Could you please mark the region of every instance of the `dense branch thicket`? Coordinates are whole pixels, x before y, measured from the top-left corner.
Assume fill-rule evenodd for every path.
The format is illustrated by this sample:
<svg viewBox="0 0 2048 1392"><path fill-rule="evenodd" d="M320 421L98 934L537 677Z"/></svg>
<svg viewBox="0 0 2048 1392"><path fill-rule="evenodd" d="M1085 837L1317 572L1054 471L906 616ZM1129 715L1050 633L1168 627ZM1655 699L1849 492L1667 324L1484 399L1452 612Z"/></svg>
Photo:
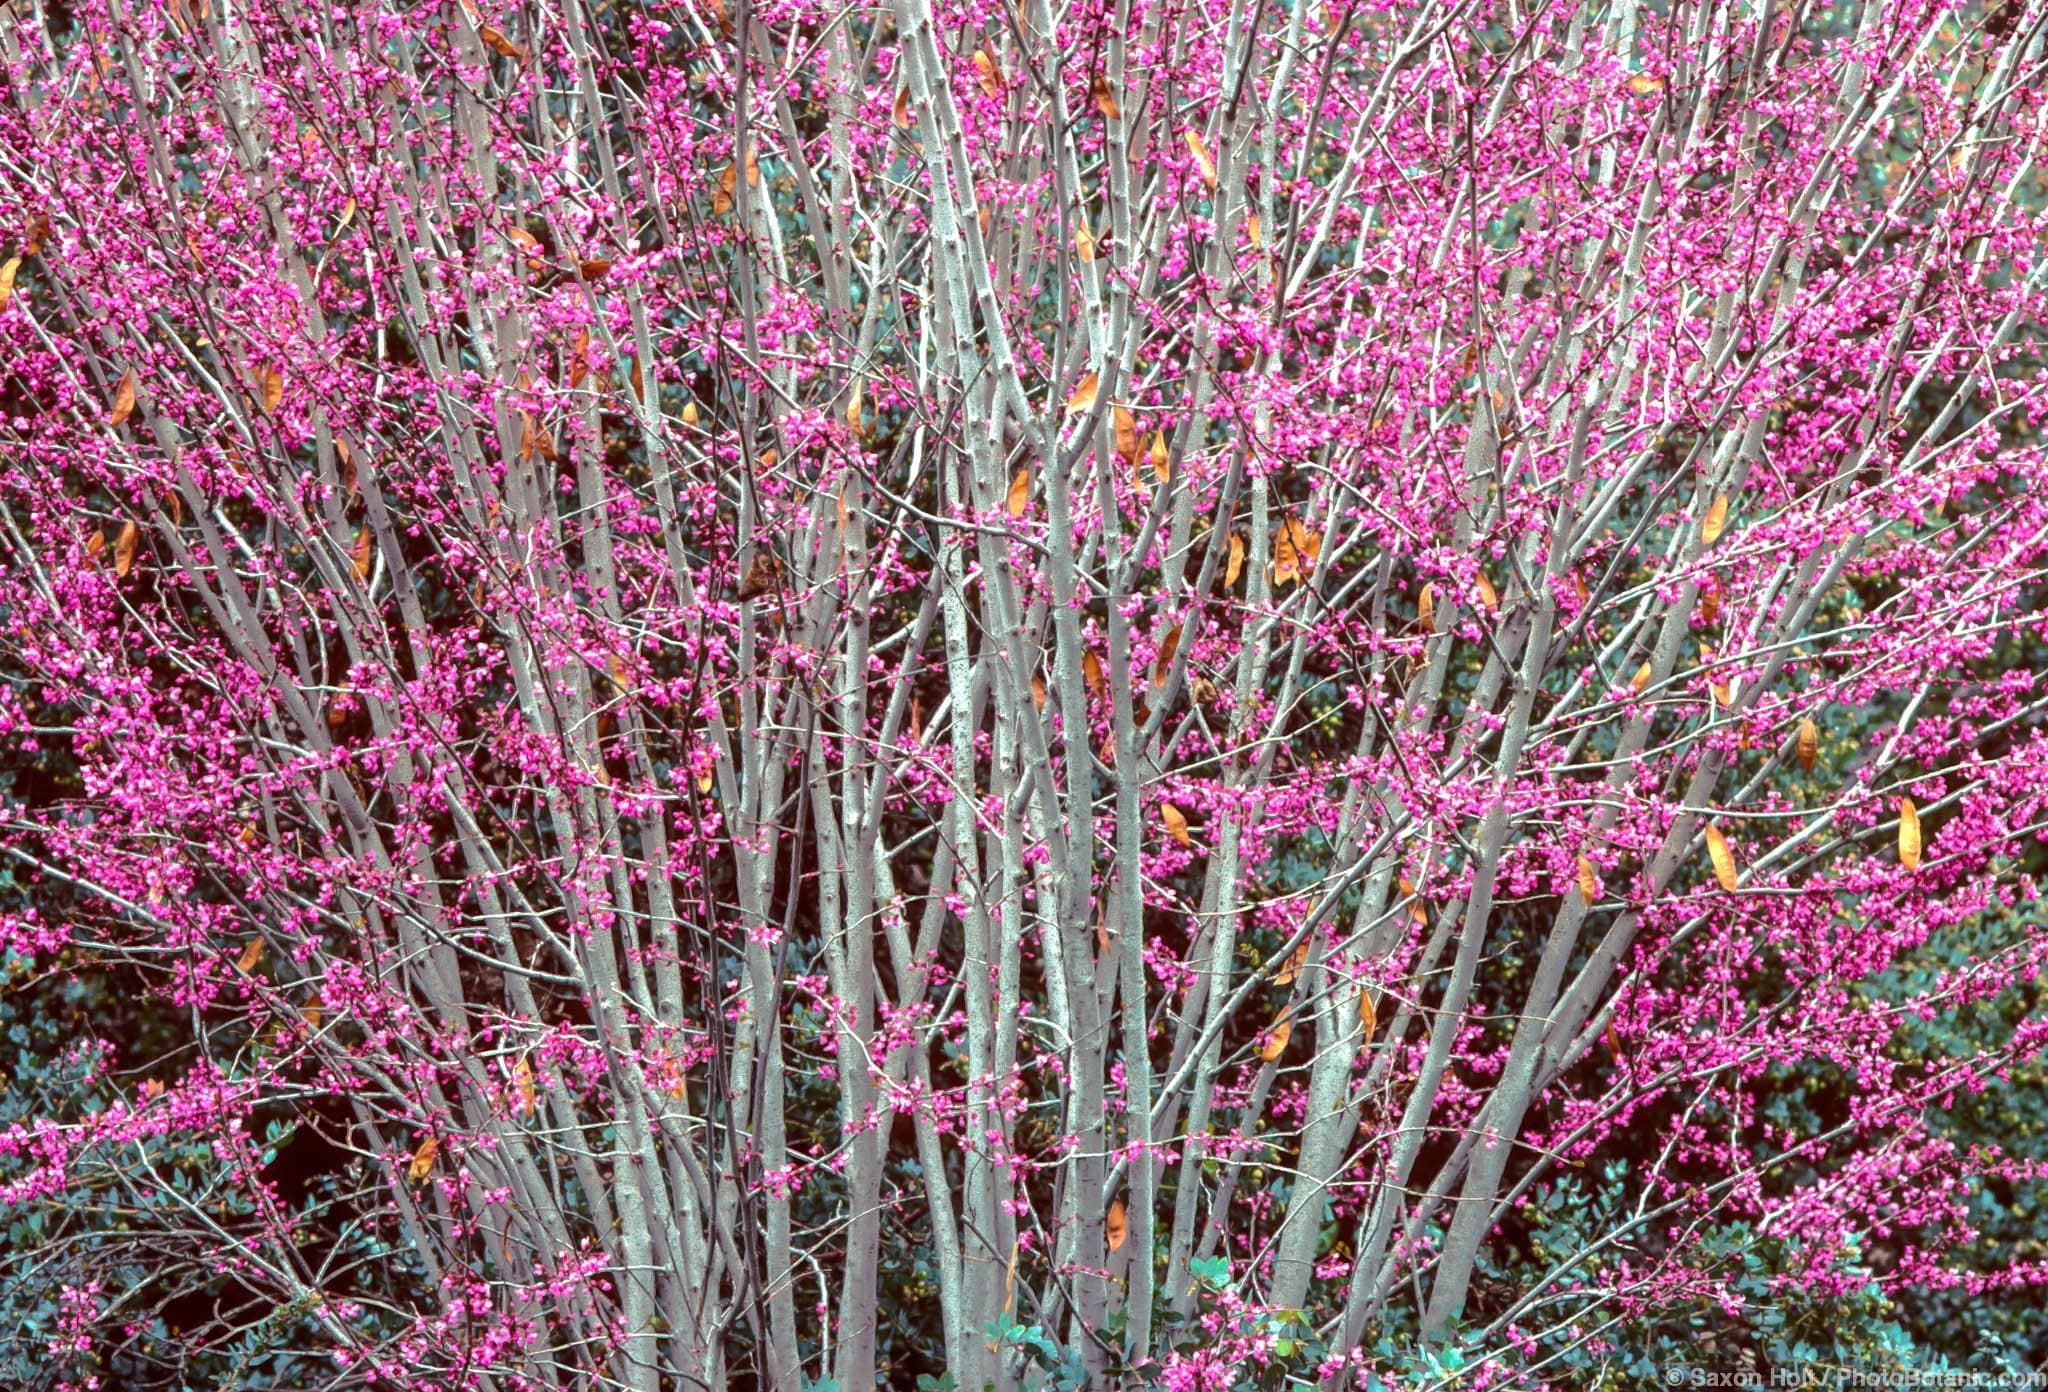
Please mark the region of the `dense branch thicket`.
<svg viewBox="0 0 2048 1392"><path fill-rule="evenodd" d="M2048 5L1826 0L829 2L810 0L16 0L0 17L0 724L9 994L75 1022L0 1117L1 1284L18 1290L18 1376L48 1386L545 1389L1421 1386L1591 1381L1646 1328L1696 1329L1772 1300L2034 1299L2048 1264L1991 1244L1981 1194L2032 1192L2043 1162L2012 1134L1959 1139L1949 1119L2042 1050L2030 870L2048 813L2041 614L2048 475L2038 432Z"/></svg>

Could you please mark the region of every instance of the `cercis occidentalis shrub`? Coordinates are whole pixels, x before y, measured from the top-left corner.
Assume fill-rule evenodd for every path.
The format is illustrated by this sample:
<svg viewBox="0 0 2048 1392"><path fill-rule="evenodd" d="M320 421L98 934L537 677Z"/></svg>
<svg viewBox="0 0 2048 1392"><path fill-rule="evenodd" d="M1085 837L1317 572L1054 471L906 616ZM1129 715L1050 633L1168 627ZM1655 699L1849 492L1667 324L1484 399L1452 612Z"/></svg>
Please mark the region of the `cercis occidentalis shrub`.
<svg viewBox="0 0 2048 1392"><path fill-rule="evenodd" d="M2041 1049L2029 870L2048 792L2041 679L2044 8L2031 4L1180 4L461 3L84 0L1 15L0 732L43 772L12 789L0 841L20 888L0 925L17 973L99 983L150 1017L148 1036L97 1040L89 1082L0 1132L9 1213L149 1193L119 1220L16 1255L63 1327L48 1379L176 1386L192 1358L230 1380L431 1388L1157 1385L1545 1374L1607 1348L1617 1323L1736 1305L1751 1238L1810 1299L1867 1288L2004 1294L2042 1281L2039 1264L1973 1265L1971 1185L2034 1179L2026 1154L1951 1140L1941 1113ZM1901 1055L1901 1028L2018 1002L2000 1027ZM1589 1163L1615 1201L1529 1233ZM319 1177L281 1186L276 1154L317 1134ZM215 1282L196 1326L162 1317L178 1283ZM198 1147L187 1194L146 1162ZM1776 1107L1793 1075L1844 1104Z"/></svg>

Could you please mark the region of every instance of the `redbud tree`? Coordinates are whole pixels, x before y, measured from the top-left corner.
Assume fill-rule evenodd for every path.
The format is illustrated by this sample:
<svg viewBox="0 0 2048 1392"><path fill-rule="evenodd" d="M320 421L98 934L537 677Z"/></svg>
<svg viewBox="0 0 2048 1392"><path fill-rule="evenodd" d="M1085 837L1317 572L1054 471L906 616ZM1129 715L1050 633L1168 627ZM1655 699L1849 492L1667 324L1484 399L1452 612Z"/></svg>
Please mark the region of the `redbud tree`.
<svg viewBox="0 0 2048 1392"><path fill-rule="evenodd" d="M148 1027L75 1037L75 1075L0 1129L8 1278L44 1301L34 1375L53 1385L466 1389L968 1388L1435 1385L1451 1368L1532 1386L1671 1311L1737 1308L1744 1255L1772 1243L1784 1287L2017 1297L2048 1265L1977 1260L1970 1193L2041 1173L2015 1149L1956 1143L1941 1118L2048 1045L2028 868L2048 817L2041 618L2048 480L2040 433L2048 6L1895 0L1116 0L828 4L805 0L18 0L0 22L0 738L17 777L0 812L10 979L98 984ZM1622 1198L1530 1248L1545 1205L1604 1165ZM1774 1107L1789 1077L1826 1080L1839 1106ZM1969 1018L1967 1046L1901 1049L1907 1033ZM278 1153L318 1143L318 1180L281 1180Z"/></svg>

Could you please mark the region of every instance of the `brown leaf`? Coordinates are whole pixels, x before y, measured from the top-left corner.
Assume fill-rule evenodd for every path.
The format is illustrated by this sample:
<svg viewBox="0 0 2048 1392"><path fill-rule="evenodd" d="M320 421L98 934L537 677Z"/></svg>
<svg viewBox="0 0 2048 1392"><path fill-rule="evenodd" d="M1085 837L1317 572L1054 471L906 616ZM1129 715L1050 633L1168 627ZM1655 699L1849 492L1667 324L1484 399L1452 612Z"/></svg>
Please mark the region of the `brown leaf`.
<svg viewBox="0 0 2048 1392"><path fill-rule="evenodd" d="M22 252L23 256L34 256L41 253L47 241L51 228L50 220L47 214L38 212L31 215L28 221Z"/></svg>
<svg viewBox="0 0 2048 1392"><path fill-rule="evenodd" d="M1246 550L1244 538L1240 533L1234 531L1230 534L1225 577L1225 588L1235 586L1241 572Z"/></svg>
<svg viewBox="0 0 2048 1392"><path fill-rule="evenodd" d="M1724 890L1733 893L1738 887L1739 881L1736 860L1727 840L1718 827L1710 825L1706 830L1706 842L1717 881Z"/></svg>
<svg viewBox="0 0 2048 1392"><path fill-rule="evenodd" d="M1492 583L1483 570L1476 573L1475 584L1481 604L1489 612L1497 612L1499 605L1498 595Z"/></svg>
<svg viewBox="0 0 2048 1392"><path fill-rule="evenodd" d="M115 571L118 578L126 578L132 569L136 558L140 537L139 528L133 521L123 523L115 543Z"/></svg>
<svg viewBox="0 0 2048 1392"><path fill-rule="evenodd" d="M246 975L254 971L261 962L265 954L265 943L262 938L258 937L249 940L240 954L236 963L237 970Z"/></svg>
<svg viewBox="0 0 2048 1392"><path fill-rule="evenodd" d="M1641 665L1630 681L1630 688L1633 693L1640 694L1650 683L1654 674L1652 664L1646 660Z"/></svg>
<svg viewBox="0 0 2048 1392"><path fill-rule="evenodd" d="M898 89L892 107L892 121L900 129L909 129L911 123L909 110L911 94L909 88L905 86Z"/></svg>
<svg viewBox="0 0 2048 1392"><path fill-rule="evenodd" d="M1030 474L1028 469L1020 469L1014 477L1008 490L1006 501L1007 513L1013 518L1021 518L1027 508L1030 490Z"/></svg>
<svg viewBox="0 0 2048 1392"><path fill-rule="evenodd" d="M1035 708L1041 712L1045 709L1048 699L1048 688L1042 676L1034 674L1031 680L1032 691Z"/></svg>
<svg viewBox="0 0 2048 1392"><path fill-rule="evenodd" d="M588 328L580 329L570 351L567 369L567 384L572 390L578 387L588 374L588 352L591 340Z"/></svg>
<svg viewBox="0 0 2048 1392"><path fill-rule="evenodd" d="M1796 748L1798 761L1803 771L1810 773L1813 769L1817 759L1819 734L1817 726L1811 718L1803 718L1798 731Z"/></svg>
<svg viewBox="0 0 2048 1392"><path fill-rule="evenodd" d="M1155 477L1162 484L1169 482L1172 475L1170 456L1163 431L1155 431L1150 446L1150 459Z"/></svg>
<svg viewBox="0 0 2048 1392"><path fill-rule="evenodd" d="M1134 419L1129 409L1120 404L1112 405L1112 417L1116 452L1119 456L1126 459L1135 459L1140 447Z"/></svg>
<svg viewBox="0 0 2048 1392"><path fill-rule="evenodd" d="M780 570L779 561L772 551L765 548L758 548L739 587L737 597L742 601L753 600L775 589L778 585Z"/></svg>
<svg viewBox="0 0 2048 1392"><path fill-rule="evenodd" d="M844 414L849 427L858 438L864 431L864 384L856 379L848 399Z"/></svg>
<svg viewBox="0 0 2048 1392"><path fill-rule="evenodd" d="M1363 1041L1369 1043L1375 1034L1377 1026L1376 1008L1371 990L1362 988L1360 993L1359 1010Z"/></svg>
<svg viewBox="0 0 2048 1392"><path fill-rule="evenodd" d="M1428 909L1412 882L1404 876L1399 878L1398 885L1400 894L1409 901L1409 914L1416 923L1426 925L1428 921Z"/></svg>
<svg viewBox="0 0 2048 1392"><path fill-rule="evenodd" d="M1598 899L1600 887L1595 866L1588 856L1581 854L1577 861L1577 887L1582 898L1588 907L1592 906Z"/></svg>
<svg viewBox="0 0 2048 1392"><path fill-rule="evenodd" d="M528 1059L522 1056L515 1065L513 1071L513 1082L520 1114L530 1116L536 1111L536 1092L533 1070Z"/></svg>
<svg viewBox="0 0 2048 1392"><path fill-rule="evenodd" d="M258 377L260 404L264 414L274 416L281 402L284 388L284 380L281 372L273 367L266 367L259 370Z"/></svg>
<svg viewBox="0 0 2048 1392"><path fill-rule="evenodd" d="M502 31L488 24L479 27L479 36L489 49L500 56L520 61L525 60L526 54L524 49L509 39Z"/></svg>
<svg viewBox="0 0 2048 1392"><path fill-rule="evenodd" d="M1119 117L1119 108L1116 96L1106 76L1098 75L1093 80L1091 87L1091 97L1096 108L1105 119L1114 120Z"/></svg>
<svg viewBox="0 0 2048 1392"><path fill-rule="evenodd" d="M316 1031L321 1028L323 1016L319 1003L309 1003L302 1006L299 1011L300 1018L309 1029Z"/></svg>
<svg viewBox="0 0 2048 1392"><path fill-rule="evenodd" d="M1261 1061L1271 1063L1278 1059L1285 1050L1291 1034L1291 1010L1282 1010L1263 1037L1260 1052Z"/></svg>
<svg viewBox="0 0 2048 1392"><path fill-rule="evenodd" d="M1125 1207L1120 1199L1112 1202L1105 1219L1105 1233L1111 1252L1116 1252L1124 1245L1128 1238L1128 1225Z"/></svg>
<svg viewBox="0 0 2048 1392"><path fill-rule="evenodd" d="M1176 655L1184 626L1176 623L1166 634L1159 647L1153 667L1153 681L1155 686L1163 684L1169 673Z"/></svg>
<svg viewBox="0 0 2048 1392"><path fill-rule="evenodd" d="M1433 605L1433 584L1425 583L1421 588L1418 597L1418 620L1425 633L1434 634L1436 626Z"/></svg>
<svg viewBox="0 0 2048 1392"><path fill-rule="evenodd" d="M735 165L727 165L721 173L718 185L713 196L711 211L713 216L722 216L731 209L736 185L737 171Z"/></svg>
<svg viewBox="0 0 2048 1392"><path fill-rule="evenodd" d="M1708 683L1710 695L1723 709L1733 704L1733 683L1726 679L1717 679L1711 674L1715 659L1715 652L1711 646L1702 644L1700 650L1700 661L1702 669L1708 673Z"/></svg>
<svg viewBox="0 0 2048 1392"><path fill-rule="evenodd" d="M1301 970L1306 963L1311 947L1310 941L1304 940L1290 956L1273 978L1274 984L1281 987L1291 986L1299 976Z"/></svg>
<svg viewBox="0 0 2048 1392"><path fill-rule="evenodd" d="M424 1183L431 1173L440 1145L438 1138L430 1135L421 1142L413 1155L408 1167L407 1176L410 1183L416 1186Z"/></svg>
<svg viewBox="0 0 2048 1392"><path fill-rule="evenodd" d="M979 77L979 84L986 95L992 99L1001 99L1004 88L1002 70L996 57L985 47L974 53L974 61Z"/></svg>
<svg viewBox="0 0 2048 1392"><path fill-rule="evenodd" d="M1083 375L1066 402L1065 415L1070 418L1075 415L1084 413L1092 409L1096 402L1098 390L1098 374L1092 371Z"/></svg>
<svg viewBox="0 0 2048 1392"><path fill-rule="evenodd" d="M1247 214L1245 225L1249 241L1255 249L1263 247L1262 230L1259 216L1255 213Z"/></svg>
<svg viewBox="0 0 2048 1392"><path fill-rule="evenodd" d="M1286 519L1275 532L1273 546L1272 579L1275 584L1283 584L1303 579L1319 555L1321 535L1294 519Z"/></svg>
<svg viewBox="0 0 2048 1392"><path fill-rule="evenodd" d="M613 264L611 260L604 258L592 258L579 263L579 275L587 282L595 282L607 275Z"/></svg>
<svg viewBox="0 0 2048 1392"><path fill-rule="evenodd" d="M110 424L117 427L125 423L135 411L137 384L135 369L129 368L119 382L110 416Z"/></svg>
<svg viewBox="0 0 2048 1392"><path fill-rule="evenodd" d="M1922 840L1920 824L1915 803L1910 797L1901 797L1898 806L1899 814L1898 851L1901 862L1908 871L1917 871L1922 858Z"/></svg>
<svg viewBox="0 0 2048 1392"><path fill-rule="evenodd" d="M1191 848L1192 844L1185 815L1171 803L1161 803L1161 818L1171 838L1184 848Z"/></svg>
<svg viewBox="0 0 2048 1392"><path fill-rule="evenodd" d="M85 548L88 564L96 564L103 557L107 547L107 541L104 530L96 528L86 541Z"/></svg>
<svg viewBox="0 0 2048 1392"><path fill-rule="evenodd" d="M366 524L359 528L351 550L352 570L359 583L367 584L371 574L373 557L371 528Z"/></svg>
<svg viewBox="0 0 2048 1392"><path fill-rule="evenodd" d="M1664 85L1660 79L1644 74L1638 74L1630 79L1628 86L1630 92L1638 96L1647 95L1657 91Z"/></svg>
<svg viewBox="0 0 2048 1392"><path fill-rule="evenodd" d="M1701 537L1703 545L1712 547L1725 532L1729 509L1729 498L1723 493L1714 499L1702 524Z"/></svg>
<svg viewBox="0 0 2048 1392"><path fill-rule="evenodd" d="M1098 247L1097 242L1084 216L1077 218L1076 239L1076 249L1079 260L1084 264L1090 264L1096 259Z"/></svg>
<svg viewBox="0 0 2048 1392"><path fill-rule="evenodd" d="M0 265L0 311L4 311L12 296L16 279L22 260L22 256L15 256Z"/></svg>
<svg viewBox="0 0 2048 1392"><path fill-rule="evenodd" d="M1108 683L1100 660L1094 652L1085 652L1083 658L1083 670L1084 680L1089 690L1099 698L1107 693Z"/></svg>
<svg viewBox="0 0 2048 1392"><path fill-rule="evenodd" d="M1217 184L1217 172L1213 161L1200 135L1192 127L1184 132L1186 143L1206 186L1213 191Z"/></svg>

